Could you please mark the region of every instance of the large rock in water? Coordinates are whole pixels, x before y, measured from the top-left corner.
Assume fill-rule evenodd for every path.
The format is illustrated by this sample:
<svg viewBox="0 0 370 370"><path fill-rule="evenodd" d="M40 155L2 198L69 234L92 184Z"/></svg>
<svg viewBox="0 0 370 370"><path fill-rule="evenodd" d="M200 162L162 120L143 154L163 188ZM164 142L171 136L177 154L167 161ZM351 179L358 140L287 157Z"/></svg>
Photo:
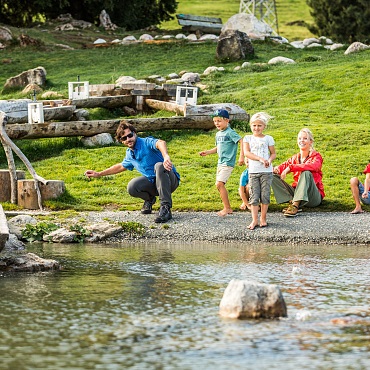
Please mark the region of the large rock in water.
<svg viewBox="0 0 370 370"><path fill-rule="evenodd" d="M220 307L219 314L224 317L241 319L246 318L270 318L287 317L287 308L280 289L276 285L268 284L263 284L252 281L232 279L225 290L223 297L220 303Z"/></svg>
<svg viewBox="0 0 370 370"><path fill-rule="evenodd" d="M222 32L217 43L216 54L217 59L224 61L236 61L245 59L249 56L254 55L254 49L252 44L247 34L243 32L236 30L227 30Z"/></svg>
<svg viewBox="0 0 370 370"><path fill-rule="evenodd" d="M57 270L61 269L59 262L49 259L44 259L32 253L26 253L28 254L21 255L5 256L0 258L0 271L17 271L32 272L53 270Z"/></svg>

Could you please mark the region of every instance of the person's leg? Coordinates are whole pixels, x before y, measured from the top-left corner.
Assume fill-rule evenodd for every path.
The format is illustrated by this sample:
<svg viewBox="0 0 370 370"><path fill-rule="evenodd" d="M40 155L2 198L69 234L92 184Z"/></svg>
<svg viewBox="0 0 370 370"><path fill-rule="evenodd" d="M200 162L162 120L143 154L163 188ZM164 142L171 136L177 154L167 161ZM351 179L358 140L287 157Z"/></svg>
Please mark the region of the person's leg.
<svg viewBox="0 0 370 370"><path fill-rule="evenodd" d="M353 211L350 213L354 214L361 213L363 212L361 205L360 198L360 191L359 186L360 182L358 178L356 177L354 177L350 179L350 185L353 198L355 202L355 207Z"/></svg>
<svg viewBox="0 0 370 370"><path fill-rule="evenodd" d="M244 186L239 186L239 193L241 200L242 198L242 203L239 208L242 210L250 209L250 205L248 203L249 195L248 184Z"/></svg>
<svg viewBox="0 0 370 370"><path fill-rule="evenodd" d="M272 182L271 186L277 203L279 204L282 203L286 203L292 200L295 192L295 189L290 185L280 178L280 176L276 174L273 174Z"/></svg>
<svg viewBox="0 0 370 370"><path fill-rule="evenodd" d="M248 204L249 196L248 182L249 180L249 173L248 169L245 169L242 173L240 177L239 186L239 193L241 200L242 198L242 203L239 208L242 210L250 209L250 205Z"/></svg>
<svg viewBox="0 0 370 370"><path fill-rule="evenodd" d="M179 181L177 177L173 171L167 171L164 167L162 162L157 162L154 168L156 176L155 184L160 201L161 205L166 204L172 209L172 193L176 190L179 185Z"/></svg>
<svg viewBox="0 0 370 370"><path fill-rule="evenodd" d="M219 192L223 205L223 209L217 213L220 216L225 216L233 213L233 211L230 204L228 196L228 193L225 185L229 178L233 170L233 167L228 166L224 165L217 166L216 182L215 184L217 189Z"/></svg>
<svg viewBox="0 0 370 370"><path fill-rule="evenodd" d="M157 162L154 168L156 176L155 184L160 200L160 207L158 215L154 222L158 223L162 223L166 222L172 218L171 207L172 209L172 192L175 191L179 184L179 180L173 171L167 171L164 167L162 162Z"/></svg>
<svg viewBox="0 0 370 370"><path fill-rule="evenodd" d="M133 179L129 182L127 186L127 190L130 196L142 199L144 200L144 204L142 208L141 212L145 214L150 214L152 210L152 206L155 202L155 196L158 195L155 185L148 180L145 176L141 176Z"/></svg>
<svg viewBox="0 0 370 370"><path fill-rule="evenodd" d="M309 171L303 171L300 176L296 187L292 201L296 207L303 206L312 207L316 207L320 205L322 201L321 195L314 181L313 174Z"/></svg>
<svg viewBox="0 0 370 370"><path fill-rule="evenodd" d="M219 216L226 216L227 214L231 214L234 212L233 211L230 204L228 196L228 193L224 183L220 181L217 181L216 185L217 189L219 192L223 205L223 209L220 211L218 213Z"/></svg>
<svg viewBox="0 0 370 370"><path fill-rule="evenodd" d="M273 175L272 173L264 173L262 174L261 175L261 206L260 223L260 227L266 227L267 225L267 214L269 203L270 205L271 186Z"/></svg>
<svg viewBox="0 0 370 370"><path fill-rule="evenodd" d="M249 182L250 188L250 196L249 203L251 206L252 221L247 227L251 230L253 230L258 224L258 214L260 199L261 187L259 174L250 174Z"/></svg>

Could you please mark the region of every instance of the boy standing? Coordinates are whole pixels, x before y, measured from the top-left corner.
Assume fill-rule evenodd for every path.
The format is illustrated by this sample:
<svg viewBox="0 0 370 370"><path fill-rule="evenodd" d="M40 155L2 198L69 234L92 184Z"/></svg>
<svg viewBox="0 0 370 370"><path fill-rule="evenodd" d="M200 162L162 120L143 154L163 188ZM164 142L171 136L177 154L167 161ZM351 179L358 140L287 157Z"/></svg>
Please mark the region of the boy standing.
<svg viewBox="0 0 370 370"><path fill-rule="evenodd" d="M242 139L229 125L229 114L227 110L221 109L215 111L213 115L212 114L214 124L219 131L216 134L216 146L212 149L203 151L199 153L202 156L218 153L218 161L216 178L216 182L215 184L220 194L223 205L223 209L217 213L220 216L225 216L232 213L233 211L230 204L227 190L225 186L232 172L235 165L238 146ZM242 146L241 145L240 156L238 162L239 166L244 163L244 158Z"/></svg>

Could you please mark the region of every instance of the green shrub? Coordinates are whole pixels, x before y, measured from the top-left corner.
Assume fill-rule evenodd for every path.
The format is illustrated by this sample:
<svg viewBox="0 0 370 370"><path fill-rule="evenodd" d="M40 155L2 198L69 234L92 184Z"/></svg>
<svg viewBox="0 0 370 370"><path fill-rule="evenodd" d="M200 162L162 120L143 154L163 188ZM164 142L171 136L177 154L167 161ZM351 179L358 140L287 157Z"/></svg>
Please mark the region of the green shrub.
<svg viewBox="0 0 370 370"><path fill-rule="evenodd" d="M359 0L355 1L349 0L306 0L308 5L312 8L311 14L315 21L315 25L309 27L311 32L320 36L325 36L330 37L338 41L346 43L351 43L355 41L360 41L366 43L370 40L370 9L368 0Z"/></svg>
<svg viewBox="0 0 370 370"><path fill-rule="evenodd" d="M53 231L59 228L58 224L44 222L40 222L34 225L32 224L26 224L25 229L22 230L22 237L29 242L42 241L45 234L48 234Z"/></svg>

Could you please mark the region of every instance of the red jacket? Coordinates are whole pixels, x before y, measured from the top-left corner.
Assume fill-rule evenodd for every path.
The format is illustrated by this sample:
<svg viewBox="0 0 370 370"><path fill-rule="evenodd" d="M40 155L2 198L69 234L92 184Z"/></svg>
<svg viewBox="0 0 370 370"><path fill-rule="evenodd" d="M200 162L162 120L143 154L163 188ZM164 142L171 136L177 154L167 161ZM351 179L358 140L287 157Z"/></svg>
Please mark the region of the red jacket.
<svg viewBox="0 0 370 370"><path fill-rule="evenodd" d="M288 167L292 173L294 181L293 180L292 186L295 188L297 185L298 180L300 176L302 171L310 171L312 174L316 185L323 199L325 196L324 187L322 181L323 174L322 173L322 167L323 159L320 153L313 150L305 160L302 164L300 158L300 153L295 154L289 159L278 166L278 170L280 174Z"/></svg>

